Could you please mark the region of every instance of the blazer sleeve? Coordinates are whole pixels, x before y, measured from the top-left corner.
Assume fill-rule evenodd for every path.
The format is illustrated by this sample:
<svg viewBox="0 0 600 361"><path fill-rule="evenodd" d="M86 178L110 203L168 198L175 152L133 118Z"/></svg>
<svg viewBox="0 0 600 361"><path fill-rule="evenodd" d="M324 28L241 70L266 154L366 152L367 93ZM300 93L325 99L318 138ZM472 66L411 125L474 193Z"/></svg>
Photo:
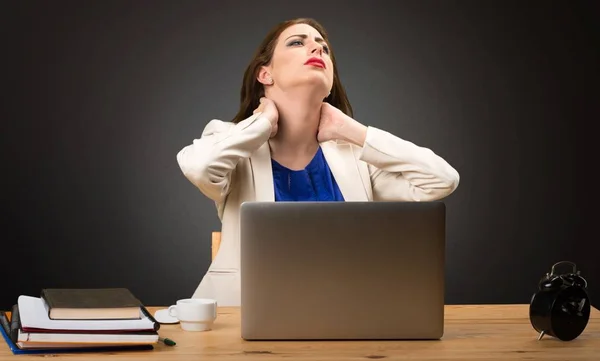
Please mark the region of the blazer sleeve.
<svg viewBox="0 0 600 361"><path fill-rule="evenodd" d="M367 127L366 139L359 156L361 160L367 163L371 180L374 200L385 201L432 201L441 199L451 194L457 187L459 183L459 174L451 165L431 150L402 139L387 132L374 127Z"/></svg>
<svg viewBox="0 0 600 361"><path fill-rule="evenodd" d="M252 153L269 139L271 131L271 122L266 118L261 116L262 113L257 113L238 123L226 122L214 119L208 123L199 139L195 139L192 143L179 151L177 155L177 161L181 170L187 179L201 191L207 197L218 203L223 202L232 188L232 181L236 166L241 159L250 157Z"/></svg>

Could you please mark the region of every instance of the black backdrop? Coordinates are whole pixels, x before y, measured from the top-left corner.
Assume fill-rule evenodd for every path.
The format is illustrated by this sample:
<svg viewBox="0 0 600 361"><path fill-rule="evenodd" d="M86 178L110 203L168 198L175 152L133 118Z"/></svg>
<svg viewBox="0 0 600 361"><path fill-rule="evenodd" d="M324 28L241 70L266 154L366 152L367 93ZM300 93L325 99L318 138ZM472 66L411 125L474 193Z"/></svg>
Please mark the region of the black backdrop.
<svg viewBox="0 0 600 361"><path fill-rule="evenodd" d="M600 278L595 216L584 208L597 198L595 137L591 127L598 119L598 31L592 26L599 21L594 1L485 1L359 1L297 2L193 1L2 1L3 67L1 218L5 278L0 296L0 308L9 308L21 294L38 295L42 287L129 287L149 305L167 304L191 295L210 263L210 232L220 228L215 209L180 173L174 155L198 136L211 118L229 119L235 114L243 69L268 28L281 20L301 16L315 17L328 28L343 80L359 120L435 150L459 170L462 184L448 199L447 303L528 303L538 280L555 261L574 260L588 279L595 306L600 302Z"/></svg>

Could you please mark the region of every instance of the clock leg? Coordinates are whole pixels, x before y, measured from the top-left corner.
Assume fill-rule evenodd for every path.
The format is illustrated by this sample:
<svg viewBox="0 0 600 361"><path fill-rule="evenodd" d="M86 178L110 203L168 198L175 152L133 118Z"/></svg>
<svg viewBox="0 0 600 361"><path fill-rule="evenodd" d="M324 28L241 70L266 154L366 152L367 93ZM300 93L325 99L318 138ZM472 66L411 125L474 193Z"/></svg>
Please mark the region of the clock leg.
<svg viewBox="0 0 600 361"><path fill-rule="evenodd" d="M545 334L545 331L541 331L538 338L538 341L542 339Z"/></svg>

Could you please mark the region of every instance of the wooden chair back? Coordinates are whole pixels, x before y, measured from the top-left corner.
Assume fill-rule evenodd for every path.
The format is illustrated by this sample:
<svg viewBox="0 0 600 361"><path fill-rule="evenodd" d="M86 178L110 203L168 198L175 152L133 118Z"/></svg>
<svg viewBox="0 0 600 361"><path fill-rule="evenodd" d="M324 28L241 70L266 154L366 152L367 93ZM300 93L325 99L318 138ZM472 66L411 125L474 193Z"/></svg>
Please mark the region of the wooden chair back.
<svg viewBox="0 0 600 361"><path fill-rule="evenodd" d="M217 231L213 232L212 231L211 247L212 255L211 260L214 260L218 252L220 246L221 240L221 232L215 232Z"/></svg>

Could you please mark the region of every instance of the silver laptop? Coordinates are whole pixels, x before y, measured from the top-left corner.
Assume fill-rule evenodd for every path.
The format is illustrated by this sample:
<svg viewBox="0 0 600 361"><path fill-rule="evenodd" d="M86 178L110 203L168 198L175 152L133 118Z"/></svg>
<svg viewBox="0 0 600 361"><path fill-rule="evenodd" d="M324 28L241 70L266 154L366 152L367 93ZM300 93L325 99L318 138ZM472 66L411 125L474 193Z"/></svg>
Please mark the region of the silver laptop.
<svg viewBox="0 0 600 361"><path fill-rule="evenodd" d="M246 340L406 340L441 339L444 329L445 205L441 202L249 202L241 205L241 337Z"/></svg>

